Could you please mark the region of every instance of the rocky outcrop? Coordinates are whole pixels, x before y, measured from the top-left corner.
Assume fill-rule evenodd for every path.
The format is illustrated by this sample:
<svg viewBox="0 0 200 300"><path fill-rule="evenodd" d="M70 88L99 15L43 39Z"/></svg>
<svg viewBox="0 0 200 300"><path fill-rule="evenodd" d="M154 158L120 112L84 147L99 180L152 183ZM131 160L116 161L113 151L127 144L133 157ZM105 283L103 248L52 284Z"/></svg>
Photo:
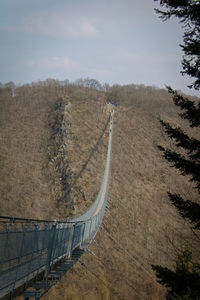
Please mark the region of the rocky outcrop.
<svg viewBox="0 0 200 300"><path fill-rule="evenodd" d="M67 96L59 98L55 105L55 117L49 120L49 124L52 134L49 142L48 151L48 168L49 178L51 182L52 186L52 191L54 195L56 201L56 205L58 210L60 218L68 216L73 209L73 195L70 188L73 178L72 172L67 159L67 149L70 143L68 137L68 129L67 129L70 125L70 114L67 112L71 104ZM63 215L60 214L63 210Z"/></svg>

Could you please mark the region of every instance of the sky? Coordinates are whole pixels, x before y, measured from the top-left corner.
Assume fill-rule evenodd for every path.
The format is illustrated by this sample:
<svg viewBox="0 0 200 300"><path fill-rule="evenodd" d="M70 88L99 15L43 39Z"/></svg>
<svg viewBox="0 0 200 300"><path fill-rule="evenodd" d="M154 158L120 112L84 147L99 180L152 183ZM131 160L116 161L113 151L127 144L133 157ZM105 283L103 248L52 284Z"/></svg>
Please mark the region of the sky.
<svg viewBox="0 0 200 300"><path fill-rule="evenodd" d="M160 8L159 3L152 0L0 0L0 82L5 83L13 80L17 85L50 78L73 81L79 78L95 78L101 83L118 84L138 84L153 85L162 88L169 85L188 94L196 94L186 87L192 80L180 74L182 54L179 45L182 41L183 32L180 25L176 19L162 22L155 13L154 8Z"/></svg>

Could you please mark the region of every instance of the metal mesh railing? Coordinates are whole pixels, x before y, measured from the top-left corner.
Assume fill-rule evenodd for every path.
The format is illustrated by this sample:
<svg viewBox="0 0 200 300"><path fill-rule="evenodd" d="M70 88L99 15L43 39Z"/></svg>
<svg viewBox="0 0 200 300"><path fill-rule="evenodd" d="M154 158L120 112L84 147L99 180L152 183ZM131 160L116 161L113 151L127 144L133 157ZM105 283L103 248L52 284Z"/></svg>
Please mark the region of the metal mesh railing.
<svg viewBox="0 0 200 300"><path fill-rule="evenodd" d="M90 209L86 213L79 217L66 222L58 221L35 220L20 218L0 217L0 298L9 293L13 293L16 288L27 282L31 279L38 276L43 270L46 277L52 265L61 259L65 256L71 257L73 250L80 248L85 250L94 238L102 221L106 204L109 182L109 178L111 158L112 134L112 113L109 120L111 120L109 138L108 148L103 180L97 197Z"/></svg>

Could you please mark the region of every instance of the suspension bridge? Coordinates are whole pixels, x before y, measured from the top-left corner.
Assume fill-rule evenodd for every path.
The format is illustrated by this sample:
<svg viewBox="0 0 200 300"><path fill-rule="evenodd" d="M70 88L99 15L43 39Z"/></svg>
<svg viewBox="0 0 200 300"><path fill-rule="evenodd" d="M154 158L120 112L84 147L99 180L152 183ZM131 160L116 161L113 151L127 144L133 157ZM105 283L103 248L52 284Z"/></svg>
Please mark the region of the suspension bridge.
<svg viewBox="0 0 200 300"><path fill-rule="evenodd" d="M19 218L15 218L4 216L0 216L0 299L7 299L11 300L17 295L22 294L26 300L30 298L40 299L51 287L59 281L62 277L73 265L87 249L93 240L102 222L108 194L111 158L113 127L113 120L114 110L110 114L110 123L107 152L104 174L99 192L96 199L88 210L80 216L65 221L39 220Z"/></svg>

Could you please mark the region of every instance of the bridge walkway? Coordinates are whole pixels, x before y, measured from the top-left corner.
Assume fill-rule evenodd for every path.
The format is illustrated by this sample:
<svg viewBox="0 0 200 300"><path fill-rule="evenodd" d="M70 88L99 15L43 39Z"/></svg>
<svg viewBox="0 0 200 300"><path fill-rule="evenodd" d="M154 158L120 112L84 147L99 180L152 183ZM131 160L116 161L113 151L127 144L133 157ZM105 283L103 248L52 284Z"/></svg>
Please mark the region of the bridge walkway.
<svg viewBox="0 0 200 300"><path fill-rule="evenodd" d="M113 120L114 110L110 114L110 123L106 161L103 179L97 198L88 210L81 216L63 221L37 220L0 216L0 299L4 298L12 300L18 292L22 292L26 300L33 296L36 299L40 299L42 295L48 291L50 287L60 280L64 273L68 271L86 250L94 238L102 222L108 194L110 171L112 146L113 124ZM29 283L32 279L33 283L32 288L28 288Z"/></svg>

